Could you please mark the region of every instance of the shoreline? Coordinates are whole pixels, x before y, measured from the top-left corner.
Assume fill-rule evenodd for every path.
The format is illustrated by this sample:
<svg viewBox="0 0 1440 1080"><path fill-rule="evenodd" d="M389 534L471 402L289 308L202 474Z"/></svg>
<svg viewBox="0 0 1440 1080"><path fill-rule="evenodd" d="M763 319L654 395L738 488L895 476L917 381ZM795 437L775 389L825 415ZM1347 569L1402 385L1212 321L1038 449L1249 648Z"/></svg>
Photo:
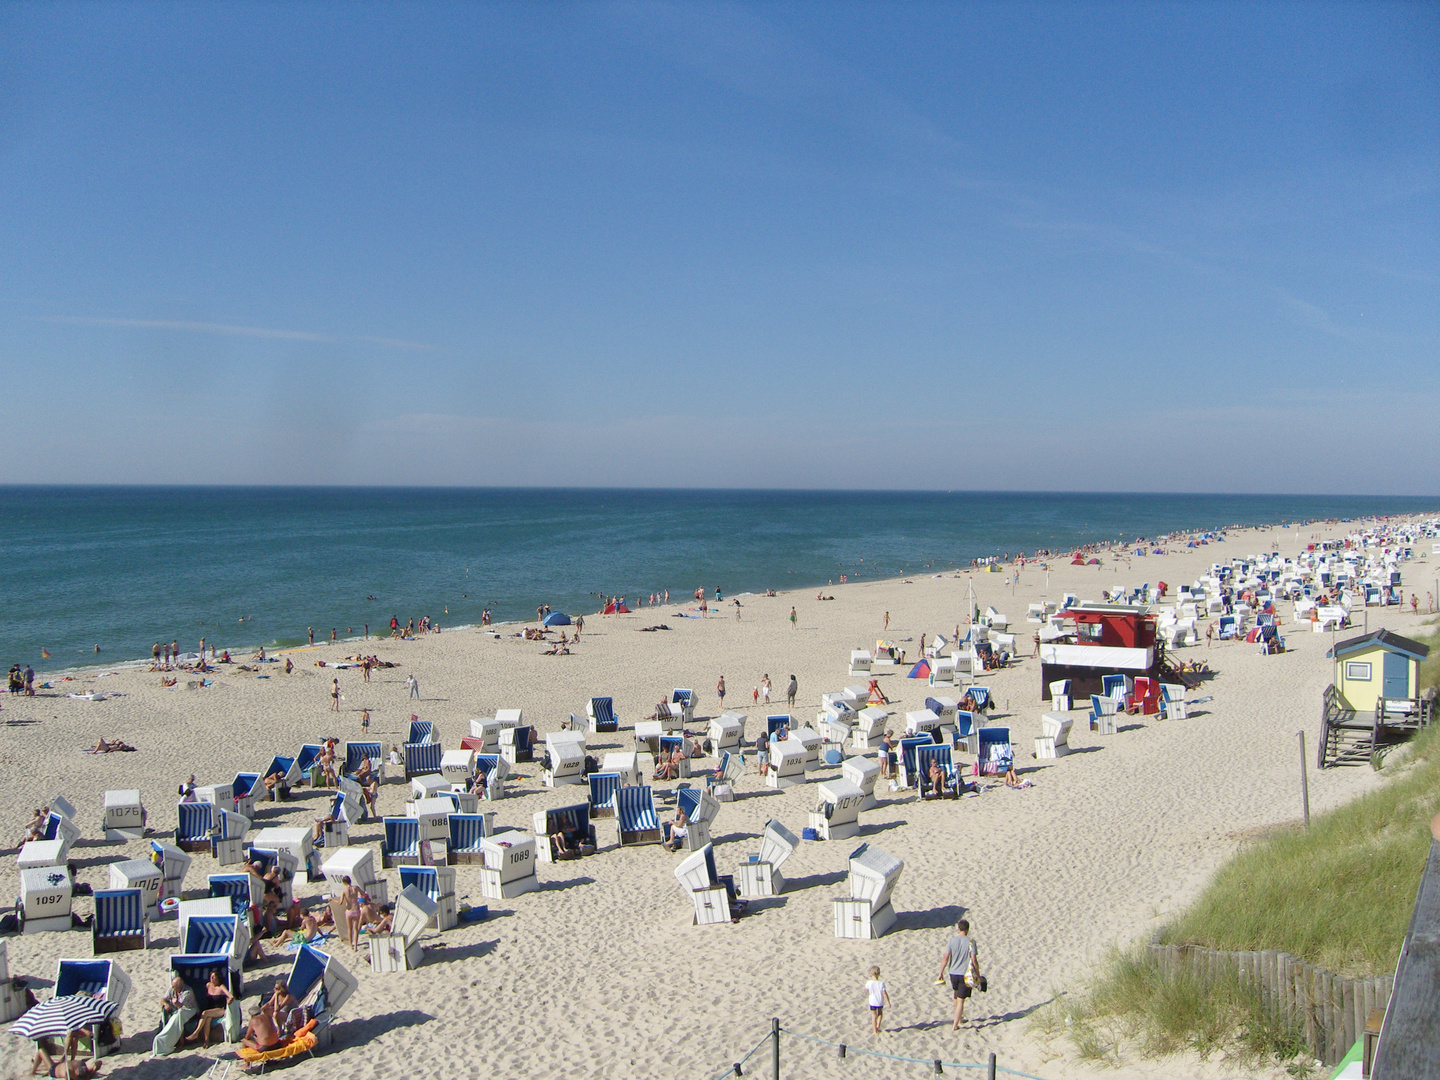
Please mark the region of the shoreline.
<svg viewBox="0 0 1440 1080"><path fill-rule="evenodd" d="M1043 561L1052 561L1072 557L1076 552L1113 554L1116 549L1141 544L1171 543L1180 538L1220 535L1218 542L1228 542L1227 533L1282 529L1301 529L1315 526L1336 527L1342 525L1365 526L1384 522L1416 520L1436 516L1440 510L1433 510L1347 519L1314 519L1302 521L1276 521L1252 524L1238 523L1207 529L1179 529L1154 537L1137 537L1127 540L1111 539L1051 553L1043 559L1027 557L1025 566L1038 568ZM107 663L83 664L46 670L42 681L42 669L36 668L37 686L58 679L88 677L109 670L130 670L150 664L150 658L141 657ZM942 571L847 581L844 585L894 584L920 577L932 577L983 571L991 559L1012 571L1016 565L1015 557L1003 562L997 554L976 557L969 566L951 566ZM333 643L328 639L310 644L303 640L292 644L263 644L268 654L284 654L316 648L362 642L390 643L398 639L372 635L368 639L363 635L340 636ZM493 622L486 629L474 621L441 628L441 633L457 633L472 630L531 626L529 619ZM217 647L218 652L231 651L233 663L244 663L263 646L259 644ZM822 583L818 581L807 585L790 585L783 589L775 589L776 596L800 595L812 588L843 587L833 579ZM763 591L751 590L728 594L724 604L737 597L766 596ZM666 607L661 603L652 608L648 605L631 609L632 614ZM181 653L181 659L199 656L197 652ZM1172 553L1160 556L1148 555L1145 558L1166 557ZM678 605L683 606L689 600L681 600ZM588 618L592 613L580 612Z"/></svg>

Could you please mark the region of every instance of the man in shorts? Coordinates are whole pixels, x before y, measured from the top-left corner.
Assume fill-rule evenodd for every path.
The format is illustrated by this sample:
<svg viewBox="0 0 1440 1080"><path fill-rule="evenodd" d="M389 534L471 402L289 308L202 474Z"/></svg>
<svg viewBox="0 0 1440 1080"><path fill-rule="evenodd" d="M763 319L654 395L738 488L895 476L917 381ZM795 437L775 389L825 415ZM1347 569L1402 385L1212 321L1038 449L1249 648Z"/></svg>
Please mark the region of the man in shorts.
<svg viewBox="0 0 1440 1080"><path fill-rule="evenodd" d="M972 991L965 978L975 953L975 945L968 935L969 925L967 920L961 919L956 923L956 933L949 938L943 954L941 968L936 981L941 983L948 974L954 997L954 1014L952 1030L958 1030L963 1022L964 1006Z"/></svg>

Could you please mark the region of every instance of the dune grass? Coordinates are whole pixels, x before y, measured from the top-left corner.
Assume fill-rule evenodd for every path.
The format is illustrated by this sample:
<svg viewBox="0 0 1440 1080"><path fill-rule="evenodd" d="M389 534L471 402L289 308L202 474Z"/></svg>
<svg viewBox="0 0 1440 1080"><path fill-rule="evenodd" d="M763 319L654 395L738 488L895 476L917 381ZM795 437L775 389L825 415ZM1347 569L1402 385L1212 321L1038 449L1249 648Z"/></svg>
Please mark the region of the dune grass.
<svg viewBox="0 0 1440 1080"><path fill-rule="evenodd" d="M1430 821L1440 810L1440 724L1435 724L1394 754L1386 785L1314 819L1308 832L1298 827L1267 837L1242 850L1219 871L1198 900L1161 936L1162 943L1198 945L1221 950L1279 950L1339 973L1362 976L1393 972L1431 844ZM1258 989L1235 975L1208 976L1192 971L1165 972L1140 949L1114 956L1094 987L1087 994L1061 997L1035 1019L1050 1034L1065 1033L1083 1058L1118 1060L1121 1045L1133 1044L1148 1057L1189 1049L1206 1056L1218 1050L1258 1058L1293 1059L1304 1046L1297 1031L1286 1030L1262 1008ZM1432 653L1421 669L1421 687L1440 685L1440 641L1431 636Z"/></svg>
<svg viewBox="0 0 1440 1080"><path fill-rule="evenodd" d="M1394 754L1393 777L1383 787L1314 819L1308 832L1298 828L1273 835L1241 851L1220 870L1201 896L1161 937L1165 944L1199 944L1222 950L1279 950L1339 973L1361 976L1393 972L1429 849L1429 823L1440 809L1440 725L1433 725ZM1422 680L1440 678L1440 649L1434 651L1422 671Z"/></svg>

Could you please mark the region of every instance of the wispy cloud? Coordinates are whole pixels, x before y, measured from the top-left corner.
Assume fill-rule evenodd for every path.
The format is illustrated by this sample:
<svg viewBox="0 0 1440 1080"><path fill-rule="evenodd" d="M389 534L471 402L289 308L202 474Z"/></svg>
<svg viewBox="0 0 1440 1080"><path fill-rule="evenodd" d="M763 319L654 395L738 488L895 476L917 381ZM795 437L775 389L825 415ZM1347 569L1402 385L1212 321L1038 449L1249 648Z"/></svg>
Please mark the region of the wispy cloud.
<svg viewBox="0 0 1440 1080"><path fill-rule="evenodd" d="M102 326L135 329L155 329L225 336L335 344L346 342L357 342L410 351L433 351L436 346L401 339L366 335L340 335L279 328L258 327L199 321L117 318L82 316L39 317L44 322Z"/></svg>

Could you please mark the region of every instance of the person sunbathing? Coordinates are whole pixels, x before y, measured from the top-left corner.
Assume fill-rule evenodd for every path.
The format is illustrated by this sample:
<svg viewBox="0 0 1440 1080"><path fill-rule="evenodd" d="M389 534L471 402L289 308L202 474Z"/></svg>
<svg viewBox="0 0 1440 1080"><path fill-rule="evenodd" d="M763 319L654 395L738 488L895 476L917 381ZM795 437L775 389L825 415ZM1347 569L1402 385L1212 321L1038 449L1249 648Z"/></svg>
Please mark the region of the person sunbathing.
<svg viewBox="0 0 1440 1080"><path fill-rule="evenodd" d="M1004 777L1004 785L1010 788L1023 789L1033 786L1031 781L1027 779L1022 780L1017 776L1012 762L1010 767Z"/></svg>
<svg viewBox="0 0 1440 1080"><path fill-rule="evenodd" d="M136 748L119 739L108 742L102 737L97 740L96 746L89 753L134 752Z"/></svg>
<svg viewBox="0 0 1440 1080"><path fill-rule="evenodd" d="M241 1046L260 1052L274 1049L280 1045L280 1039L274 1023L261 1005L256 1005L251 1010L249 1023L246 1032L241 1041Z"/></svg>
<svg viewBox="0 0 1440 1080"><path fill-rule="evenodd" d="M27 825L20 841L15 845L17 849L29 841L38 839L44 833L48 818L48 808L34 808L32 820Z"/></svg>
<svg viewBox="0 0 1440 1080"><path fill-rule="evenodd" d="M386 905L377 911L372 910L373 916L372 920L366 923L365 929L368 934L379 936L392 933L393 927L393 911L391 905Z"/></svg>
<svg viewBox="0 0 1440 1080"><path fill-rule="evenodd" d="M571 834L563 829L551 834L549 838L554 849L556 860L572 860L580 857L579 847L571 842Z"/></svg>
<svg viewBox="0 0 1440 1080"><path fill-rule="evenodd" d="M286 774L282 771L277 771L262 778L262 782L268 792L273 792L277 785L282 785Z"/></svg>

